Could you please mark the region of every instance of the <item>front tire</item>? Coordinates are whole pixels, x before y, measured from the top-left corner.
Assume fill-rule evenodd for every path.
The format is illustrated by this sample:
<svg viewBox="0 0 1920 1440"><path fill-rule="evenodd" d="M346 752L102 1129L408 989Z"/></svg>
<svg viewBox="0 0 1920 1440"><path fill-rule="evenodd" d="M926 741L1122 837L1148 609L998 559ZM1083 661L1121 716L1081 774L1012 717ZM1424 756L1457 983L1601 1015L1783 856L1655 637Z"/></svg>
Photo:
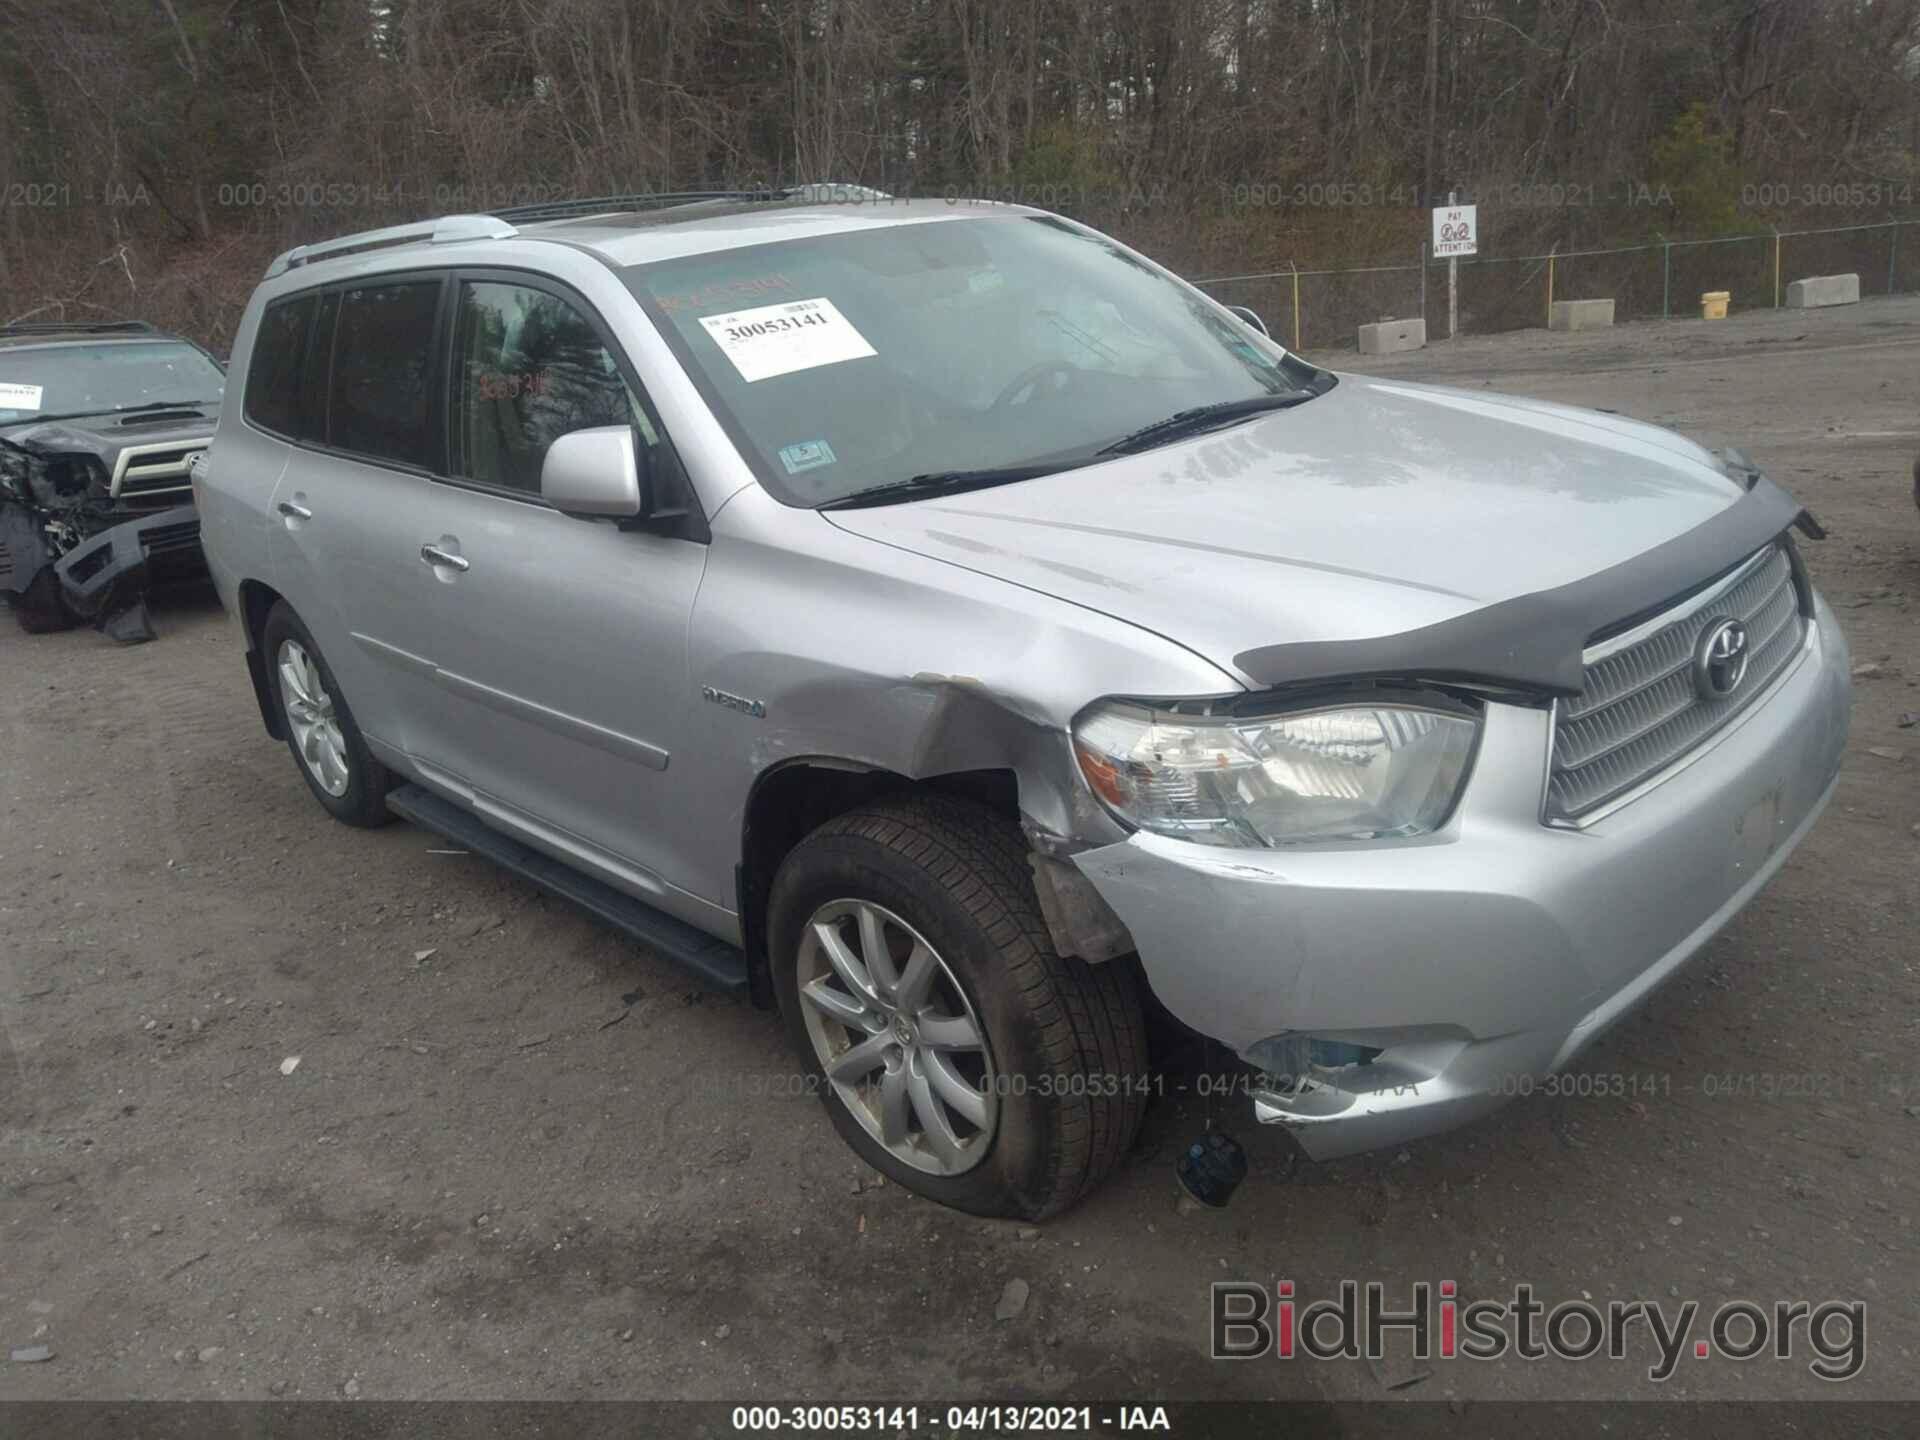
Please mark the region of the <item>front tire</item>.
<svg viewBox="0 0 1920 1440"><path fill-rule="evenodd" d="M340 822L364 828L374 828L389 823L393 817L385 806L385 795L394 783L391 773L372 756L334 676L304 623L283 600L270 610L261 637L273 694L295 763L318 802Z"/></svg>
<svg viewBox="0 0 1920 1440"><path fill-rule="evenodd" d="M775 989L789 1032L841 1136L871 1166L913 1192L972 1214L1040 1219L1067 1208L1111 1173L1130 1147L1147 1102L1146 1029L1131 969L1117 962L1095 965L1056 954L1036 900L1019 827L980 807L928 793L871 803L822 825L788 855L774 882L767 921Z"/></svg>

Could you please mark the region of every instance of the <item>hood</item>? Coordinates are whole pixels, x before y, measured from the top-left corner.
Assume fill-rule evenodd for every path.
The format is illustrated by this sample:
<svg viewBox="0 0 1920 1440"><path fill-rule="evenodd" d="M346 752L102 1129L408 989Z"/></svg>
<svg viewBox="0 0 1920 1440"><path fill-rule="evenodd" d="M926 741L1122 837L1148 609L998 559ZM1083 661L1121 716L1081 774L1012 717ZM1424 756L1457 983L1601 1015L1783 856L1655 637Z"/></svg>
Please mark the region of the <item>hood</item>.
<svg viewBox="0 0 1920 1440"><path fill-rule="evenodd" d="M1643 554L1728 508L1745 493L1707 450L1658 427L1560 405L1346 375L1319 399L1199 438L1032 481L907 504L827 512L826 518L847 531L988 574L1134 623L1193 649L1236 675L1235 655L1265 646L1393 635L1564 585Z"/></svg>
<svg viewBox="0 0 1920 1440"><path fill-rule="evenodd" d="M0 441L40 454L82 454L97 457L111 474L122 449L177 440L183 443L211 437L217 424L220 406L189 406L137 414L86 416L46 421L22 421L0 427Z"/></svg>

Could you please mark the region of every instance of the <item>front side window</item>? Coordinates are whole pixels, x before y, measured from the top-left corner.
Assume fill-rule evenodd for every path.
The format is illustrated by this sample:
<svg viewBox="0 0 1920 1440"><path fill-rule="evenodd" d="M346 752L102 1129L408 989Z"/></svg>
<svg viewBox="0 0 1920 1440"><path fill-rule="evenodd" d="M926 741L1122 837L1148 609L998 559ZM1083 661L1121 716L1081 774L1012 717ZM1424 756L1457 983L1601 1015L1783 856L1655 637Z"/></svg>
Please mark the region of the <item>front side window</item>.
<svg viewBox="0 0 1920 1440"><path fill-rule="evenodd" d="M247 372L244 407L247 418L263 428L289 437L299 437L302 433L302 385L311 322L317 301L310 293L269 306L259 326Z"/></svg>
<svg viewBox="0 0 1920 1440"><path fill-rule="evenodd" d="M569 302L545 290L503 282L473 281L462 283L456 318L453 409L454 473L480 483L536 494L547 449L562 434L598 426L636 424L643 446L658 440L615 360L592 323Z"/></svg>
<svg viewBox="0 0 1920 1440"><path fill-rule="evenodd" d="M327 439L331 446L375 459L422 467L432 464L429 422L433 343L442 284L436 280L394 282L349 289L341 293L333 337Z"/></svg>
<svg viewBox="0 0 1920 1440"><path fill-rule="evenodd" d="M653 315L767 487L789 504L821 505L918 477L1002 467L1062 468L1087 461L1138 429L1191 408L1282 400L1313 382L1318 372L1105 238L1054 218L947 218L741 247L629 267L623 277Z"/></svg>

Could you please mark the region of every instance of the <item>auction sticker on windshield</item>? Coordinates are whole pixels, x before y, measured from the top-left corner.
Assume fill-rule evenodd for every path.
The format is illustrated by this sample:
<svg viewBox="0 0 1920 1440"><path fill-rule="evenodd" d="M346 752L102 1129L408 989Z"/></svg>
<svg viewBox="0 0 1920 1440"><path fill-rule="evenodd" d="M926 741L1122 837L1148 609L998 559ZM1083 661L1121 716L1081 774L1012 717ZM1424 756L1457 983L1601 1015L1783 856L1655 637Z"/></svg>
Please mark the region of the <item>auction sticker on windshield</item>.
<svg viewBox="0 0 1920 1440"><path fill-rule="evenodd" d="M17 383L0 383L0 409L37 411L42 407L43 386Z"/></svg>
<svg viewBox="0 0 1920 1440"><path fill-rule="evenodd" d="M876 355L874 350L828 298L821 297L702 317L700 322L746 382L753 382L802 370Z"/></svg>

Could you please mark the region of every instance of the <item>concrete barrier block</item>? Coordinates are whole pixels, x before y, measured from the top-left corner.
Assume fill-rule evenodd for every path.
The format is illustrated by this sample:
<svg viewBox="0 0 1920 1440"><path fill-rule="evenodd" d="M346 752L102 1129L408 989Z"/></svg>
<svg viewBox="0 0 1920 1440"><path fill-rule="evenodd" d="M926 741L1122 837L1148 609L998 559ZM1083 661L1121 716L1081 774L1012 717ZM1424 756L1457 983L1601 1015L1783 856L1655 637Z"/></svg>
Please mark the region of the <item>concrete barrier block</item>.
<svg viewBox="0 0 1920 1440"><path fill-rule="evenodd" d="M1787 286L1785 303L1787 308L1813 308L1858 303L1860 295L1858 274L1844 274L1803 278L1792 281Z"/></svg>
<svg viewBox="0 0 1920 1440"><path fill-rule="evenodd" d="M1553 301L1550 307L1548 328L1552 331L1575 331L1613 326L1614 322L1614 299L1607 298L1563 301Z"/></svg>
<svg viewBox="0 0 1920 1440"><path fill-rule="evenodd" d="M1361 354L1387 354L1424 348L1426 341L1425 319L1407 319L1384 321L1358 326L1358 345Z"/></svg>

